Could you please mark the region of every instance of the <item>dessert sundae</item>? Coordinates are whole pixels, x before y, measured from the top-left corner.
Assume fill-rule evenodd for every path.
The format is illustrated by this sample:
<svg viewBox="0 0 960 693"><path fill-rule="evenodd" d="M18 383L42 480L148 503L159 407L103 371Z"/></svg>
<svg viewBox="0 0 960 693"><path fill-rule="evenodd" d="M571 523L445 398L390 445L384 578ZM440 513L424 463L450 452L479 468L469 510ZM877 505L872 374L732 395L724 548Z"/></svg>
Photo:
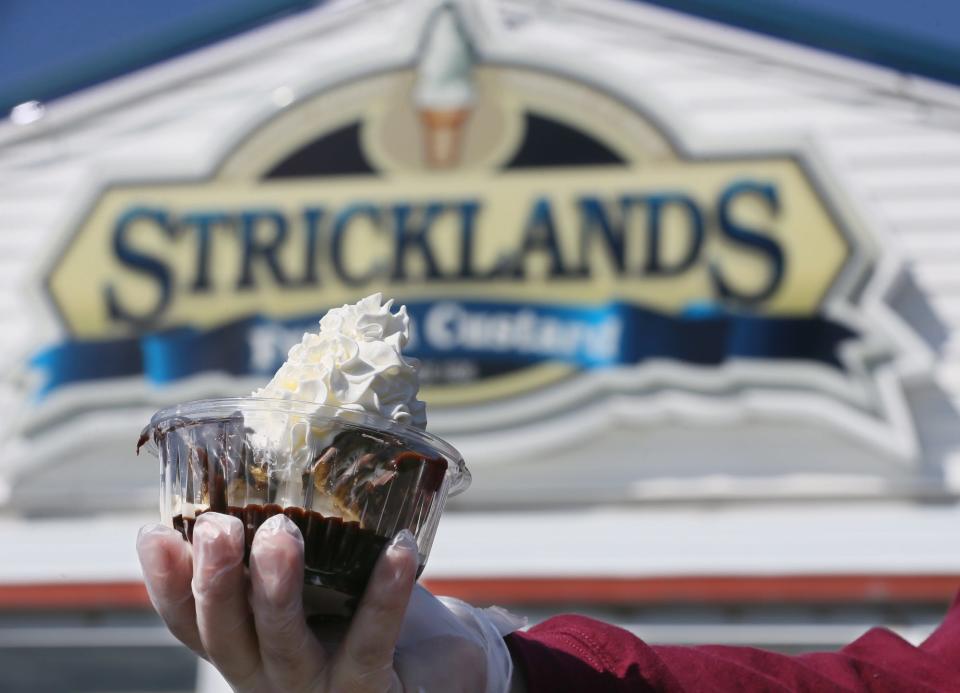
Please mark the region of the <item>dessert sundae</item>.
<svg viewBox="0 0 960 693"><path fill-rule="evenodd" d="M257 528L269 517L282 512L298 525L305 540L305 584L340 595L340 606L361 594L383 546L402 529L409 529L417 539L422 571L447 494L464 490L471 479L458 452L443 441L425 432L425 406L418 398L418 362L401 354L409 336L409 320L404 307L392 313L392 303L375 294L356 303L329 311L320 322L318 333L306 333L268 384L247 398L197 401L157 412L141 435L137 448L148 443L162 463L161 511L165 522L178 529L190 541L197 516L208 510L233 515L245 523L247 555Z"/></svg>

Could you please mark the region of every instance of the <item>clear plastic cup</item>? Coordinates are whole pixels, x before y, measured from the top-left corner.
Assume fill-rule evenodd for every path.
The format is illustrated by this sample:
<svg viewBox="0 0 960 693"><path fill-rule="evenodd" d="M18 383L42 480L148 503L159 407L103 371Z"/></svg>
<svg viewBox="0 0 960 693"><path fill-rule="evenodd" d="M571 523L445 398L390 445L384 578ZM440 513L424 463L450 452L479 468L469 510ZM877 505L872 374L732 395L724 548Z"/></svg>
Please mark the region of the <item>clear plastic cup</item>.
<svg viewBox="0 0 960 693"><path fill-rule="evenodd" d="M211 510L236 516L245 524L247 557L256 529L270 516L283 512L300 528L305 544L305 597L314 612L347 614L364 589L382 547L402 529L409 529L417 539L420 573L426 563L446 498L468 488L471 477L460 454L443 440L428 433L367 413L294 401L251 398L235 398L194 401L158 411L144 429L138 443L157 456L161 464L161 520L190 539L197 516Z"/></svg>

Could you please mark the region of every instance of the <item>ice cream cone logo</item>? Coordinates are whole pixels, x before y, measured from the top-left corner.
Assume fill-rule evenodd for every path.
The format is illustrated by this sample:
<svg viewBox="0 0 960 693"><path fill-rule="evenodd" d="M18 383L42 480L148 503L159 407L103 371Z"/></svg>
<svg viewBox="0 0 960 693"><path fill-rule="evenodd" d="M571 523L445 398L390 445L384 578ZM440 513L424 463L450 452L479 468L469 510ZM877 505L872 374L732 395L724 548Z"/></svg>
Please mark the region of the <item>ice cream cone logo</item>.
<svg viewBox="0 0 960 693"><path fill-rule="evenodd" d="M429 168L441 169L455 166L459 161L464 130L475 102L475 89L471 72L473 63L471 46L452 9L444 5L434 16L426 30L421 59L418 67L414 98L422 129L425 162Z"/></svg>

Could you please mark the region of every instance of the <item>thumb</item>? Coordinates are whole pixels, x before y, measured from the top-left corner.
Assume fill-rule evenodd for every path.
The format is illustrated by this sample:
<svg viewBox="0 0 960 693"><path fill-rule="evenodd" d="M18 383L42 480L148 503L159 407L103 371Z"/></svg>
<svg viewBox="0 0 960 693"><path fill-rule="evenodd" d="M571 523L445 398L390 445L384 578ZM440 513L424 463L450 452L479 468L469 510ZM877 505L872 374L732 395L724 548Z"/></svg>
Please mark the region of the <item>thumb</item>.
<svg viewBox="0 0 960 693"><path fill-rule="evenodd" d="M379 559L334 664L333 675L334 690L364 691L369 690L388 690L392 681L399 685L393 670L394 651L416 575L419 557L415 539L408 530L402 530L388 545Z"/></svg>

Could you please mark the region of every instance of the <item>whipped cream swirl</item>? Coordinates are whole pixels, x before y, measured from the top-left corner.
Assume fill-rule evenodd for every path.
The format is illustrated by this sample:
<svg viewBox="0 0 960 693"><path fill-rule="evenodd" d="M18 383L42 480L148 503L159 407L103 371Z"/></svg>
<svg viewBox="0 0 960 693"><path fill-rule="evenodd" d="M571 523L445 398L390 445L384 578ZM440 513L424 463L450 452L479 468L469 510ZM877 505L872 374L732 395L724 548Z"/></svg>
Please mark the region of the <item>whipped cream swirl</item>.
<svg viewBox="0 0 960 693"><path fill-rule="evenodd" d="M354 304L332 309L321 319L319 333L305 333L300 343L291 347L286 361L266 386L253 392L253 396L309 402L369 413L422 429L426 427L426 405L417 398L419 387L418 360L402 356L402 351L409 339L409 318L404 305L392 313L393 299L383 303L381 293L376 293Z"/></svg>

